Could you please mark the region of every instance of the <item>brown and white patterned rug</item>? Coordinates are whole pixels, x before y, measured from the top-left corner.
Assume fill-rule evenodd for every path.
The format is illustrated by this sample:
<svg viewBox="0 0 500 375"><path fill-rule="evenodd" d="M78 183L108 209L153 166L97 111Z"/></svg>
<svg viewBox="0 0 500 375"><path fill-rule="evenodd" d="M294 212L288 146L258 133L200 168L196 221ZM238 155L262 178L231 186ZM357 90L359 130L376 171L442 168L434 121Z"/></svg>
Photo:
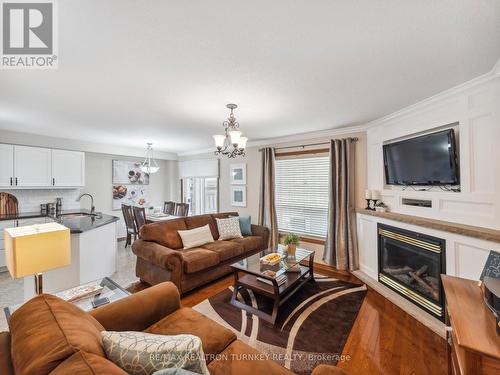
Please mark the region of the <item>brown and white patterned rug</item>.
<svg viewBox="0 0 500 375"><path fill-rule="evenodd" d="M238 338L287 368L299 374L308 374L319 364L336 364L340 358L343 348L366 294L367 286L346 282L320 275L315 275L316 282L309 282L280 307L276 328L255 316L247 313L230 304L232 287L227 289L195 306L194 309L234 331ZM251 291L243 290L238 295L240 301L266 311L271 312L272 303L268 298L255 294Z"/></svg>

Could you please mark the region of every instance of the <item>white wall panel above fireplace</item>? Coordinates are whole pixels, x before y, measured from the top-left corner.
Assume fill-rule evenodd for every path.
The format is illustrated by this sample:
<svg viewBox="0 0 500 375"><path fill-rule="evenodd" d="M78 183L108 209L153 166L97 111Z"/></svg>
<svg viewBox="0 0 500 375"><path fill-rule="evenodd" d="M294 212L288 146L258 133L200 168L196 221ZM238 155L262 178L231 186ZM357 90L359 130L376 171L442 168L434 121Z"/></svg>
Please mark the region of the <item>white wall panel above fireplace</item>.
<svg viewBox="0 0 500 375"><path fill-rule="evenodd" d="M500 148L497 143L500 138L500 75L472 83L466 87L460 87L432 98L400 113L378 121L367 130L368 156L368 188L382 191L382 200L395 212L460 223L500 229ZM440 129L448 124L453 127L458 135L461 182L461 192L443 192L437 186L428 191L415 191L411 188L405 189L398 186L385 185L382 147L384 143ZM402 197L432 200L432 208L412 207L401 204Z"/></svg>

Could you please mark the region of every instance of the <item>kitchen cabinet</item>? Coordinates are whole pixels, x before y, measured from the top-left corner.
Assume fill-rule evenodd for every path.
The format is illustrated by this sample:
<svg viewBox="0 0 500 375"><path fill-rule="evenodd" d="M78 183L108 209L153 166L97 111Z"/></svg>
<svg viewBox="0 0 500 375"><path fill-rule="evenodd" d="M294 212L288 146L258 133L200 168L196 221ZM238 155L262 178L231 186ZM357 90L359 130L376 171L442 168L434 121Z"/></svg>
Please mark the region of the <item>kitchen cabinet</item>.
<svg viewBox="0 0 500 375"><path fill-rule="evenodd" d="M60 150L37 147L0 144L0 188L9 189L27 189L62 188L83 187L85 184L85 153L76 151Z"/></svg>
<svg viewBox="0 0 500 375"><path fill-rule="evenodd" d="M19 146L14 146L14 185L17 187L48 187L52 186L51 169L51 149L35 147Z"/></svg>
<svg viewBox="0 0 500 375"><path fill-rule="evenodd" d="M0 187L9 187L13 185L14 169L13 171L14 165L14 146L6 144L0 144Z"/></svg>
<svg viewBox="0 0 500 375"><path fill-rule="evenodd" d="M52 149L52 182L53 186L62 187L70 187L85 186L85 154L82 152L62 150L58 150Z"/></svg>

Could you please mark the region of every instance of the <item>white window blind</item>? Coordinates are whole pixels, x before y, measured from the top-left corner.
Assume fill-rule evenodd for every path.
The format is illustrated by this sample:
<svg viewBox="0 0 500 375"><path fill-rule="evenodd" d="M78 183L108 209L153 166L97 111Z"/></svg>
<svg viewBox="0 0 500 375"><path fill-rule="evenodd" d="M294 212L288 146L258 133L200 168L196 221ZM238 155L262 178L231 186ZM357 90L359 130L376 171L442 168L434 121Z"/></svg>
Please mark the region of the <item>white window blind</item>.
<svg viewBox="0 0 500 375"><path fill-rule="evenodd" d="M197 160L180 161L178 164L179 178L196 177L219 177L219 159L195 159Z"/></svg>
<svg viewBox="0 0 500 375"><path fill-rule="evenodd" d="M275 183L276 207L278 223L278 229L282 231L322 237L326 236L328 209L328 178L329 160L328 156L316 156L287 159L277 159L275 166Z"/></svg>

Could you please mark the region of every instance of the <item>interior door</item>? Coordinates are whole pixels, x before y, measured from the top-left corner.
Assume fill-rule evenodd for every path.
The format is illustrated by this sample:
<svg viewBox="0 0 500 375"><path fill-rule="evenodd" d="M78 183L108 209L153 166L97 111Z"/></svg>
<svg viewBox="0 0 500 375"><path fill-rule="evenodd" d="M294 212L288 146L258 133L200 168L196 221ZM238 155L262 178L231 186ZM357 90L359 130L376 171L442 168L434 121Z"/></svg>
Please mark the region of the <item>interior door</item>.
<svg viewBox="0 0 500 375"><path fill-rule="evenodd" d="M51 149L23 146L14 146L14 185L20 187L47 187L52 186L51 169Z"/></svg>
<svg viewBox="0 0 500 375"><path fill-rule="evenodd" d="M52 149L52 182L53 186L66 187L75 187L84 186L85 182L85 154L82 152L62 150L58 150Z"/></svg>
<svg viewBox="0 0 500 375"><path fill-rule="evenodd" d="M0 144L0 187L9 187L13 186L14 182L14 170L13 172L14 164L14 149L13 145Z"/></svg>

